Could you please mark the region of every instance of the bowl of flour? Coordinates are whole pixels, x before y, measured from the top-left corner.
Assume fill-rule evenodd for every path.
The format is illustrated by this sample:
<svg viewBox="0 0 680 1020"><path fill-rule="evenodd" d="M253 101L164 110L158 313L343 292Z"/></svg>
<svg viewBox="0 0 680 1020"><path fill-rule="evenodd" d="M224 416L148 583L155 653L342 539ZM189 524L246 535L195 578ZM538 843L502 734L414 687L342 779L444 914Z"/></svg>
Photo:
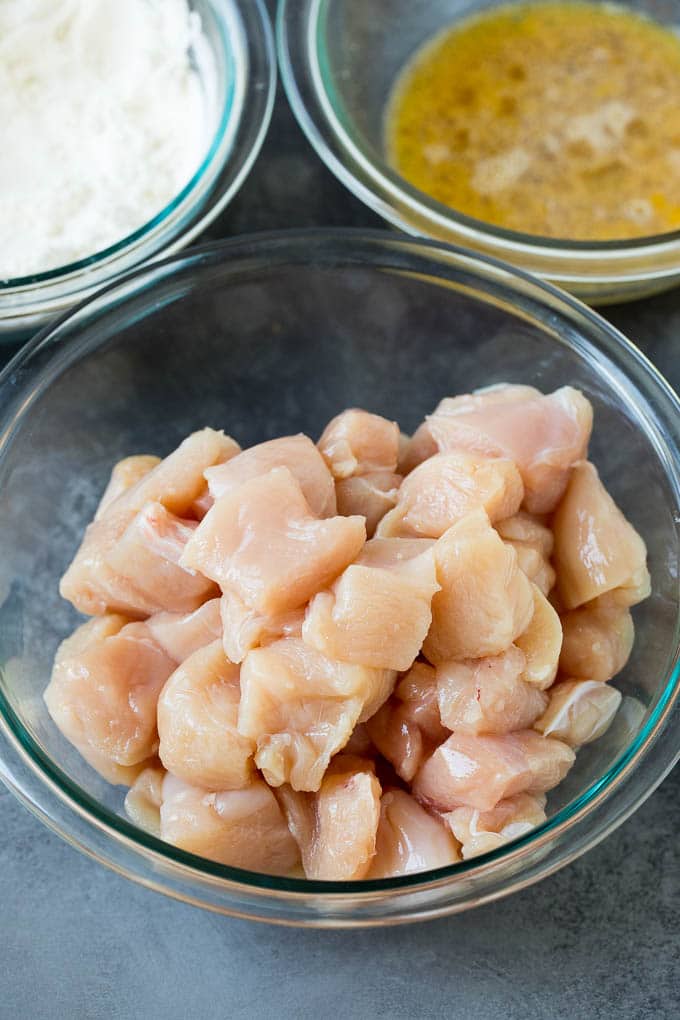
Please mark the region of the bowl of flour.
<svg viewBox="0 0 680 1020"><path fill-rule="evenodd" d="M0 5L0 121L3 125L3 143L0 147L0 340L29 332L129 269L183 247L199 234L233 197L253 164L269 123L275 83L275 65L269 20L261 0L4 0Z"/></svg>

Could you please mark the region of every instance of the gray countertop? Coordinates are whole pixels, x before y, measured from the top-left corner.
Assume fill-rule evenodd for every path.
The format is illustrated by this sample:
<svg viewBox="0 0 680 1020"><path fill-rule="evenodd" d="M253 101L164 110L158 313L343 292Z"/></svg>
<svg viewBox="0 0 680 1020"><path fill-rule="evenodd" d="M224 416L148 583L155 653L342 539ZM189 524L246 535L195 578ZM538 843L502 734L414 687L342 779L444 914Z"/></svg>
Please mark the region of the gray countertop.
<svg viewBox="0 0 680 1020"><path fill-rule="evenodd" d="M464 1020L548 1020L552 1018L658 1020L680 1016L680 770L675 771L634 817L604 843L552 878L504 901L456 917L409 927L349 932L301 931L266 927L206 913L140 888L75 852L44 828L0 786L0 1019L101 1020L213 1018L319 1017L327 1008L346 1017L455 1017ZM318 225L381 226L380 222L341 187L317 159L297 129L280 90L272 128L258 163L239 196L207 236L212 238L266 228ZM649 301L607 309L608 316L644 350L677 387L680 383L680 290Z"/></svg>

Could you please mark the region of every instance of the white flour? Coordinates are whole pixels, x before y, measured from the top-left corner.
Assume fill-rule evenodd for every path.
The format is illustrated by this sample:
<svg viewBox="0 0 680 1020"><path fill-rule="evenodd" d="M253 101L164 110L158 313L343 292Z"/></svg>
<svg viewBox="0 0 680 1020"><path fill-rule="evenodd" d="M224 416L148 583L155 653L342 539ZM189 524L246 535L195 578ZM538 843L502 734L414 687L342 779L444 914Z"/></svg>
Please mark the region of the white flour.
<svg viewBox="0 0 680 1020"><path fill-rule="evenodd" d="M98 252L133 232L162 210L195 173L207 148L204 103L199 75L190 66L187 49L200 32L198 18L190 13L186 0L0 0L0 279L45 271Z"/></svg>

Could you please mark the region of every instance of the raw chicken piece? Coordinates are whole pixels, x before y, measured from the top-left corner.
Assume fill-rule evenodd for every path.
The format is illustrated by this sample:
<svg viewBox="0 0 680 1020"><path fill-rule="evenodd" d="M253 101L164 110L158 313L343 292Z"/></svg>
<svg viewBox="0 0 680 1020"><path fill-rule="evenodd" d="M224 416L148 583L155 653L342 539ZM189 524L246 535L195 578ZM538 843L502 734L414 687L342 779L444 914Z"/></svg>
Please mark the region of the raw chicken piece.
<svg viewBox="0 0 680 1020"><path fill-rule="evenodd" d="M299 852L274 795L265 783L257 778L245 789L216 792L210 792L191 786L168 774L163 781L163 801L160 811L161 839L182 849L229 866L270 874L287 875L299 861Z"/></svg>
<svg viewBox="0 0 680 1020"><path fill-rule="evenodd" d="M222 629L220 614L220 599L211 599L189 614L162 612L150 617L146 622L154 639L166 653L177 663L181 663L194 652L221 637Z"/></svg>
<svg viewBox="0 0 680 1020"><path fill-rule="evenodd" d="M574 748L592 742L604 734L615 716L622 699L619 691L605 683L588 680L574 680L559 683L552 688L548 708L542 717L534 724L534 728L544 735L558 738Z"/></svg>
<svg viewBox="0 0 680 1020"><path fill-rule="evenodd" d="M124 803L125 810L132 822L141 829L160 839L160 809L162 802L162 786L166 771L157 764L146 768L141 772L126 795Z"/></svg>
<svg viewBox="0 0 680 1020"><path fill-rule="evenodd" d="M274 468L286 467L298 482L305 498L313 514L318 517L328 517L336 515L336 504L334 479L313 441L302 433L270 440L246 449L227 462L207 469L204 473L212 496L215 500L233 492L246 481L267 474Z"/></svg>
<svg viewBox="0 0 680 1020"><path fill-rule="evenodd" d="M510 517L499 521L495 525L497 531L504 540L533 547L548 559L552 556L554 545L554 538L551 530L544 522L544 518L521 511Z"/></svg>
<svg viewBox="0 0 680 1020"><path fill-rule="evenodd" d="M118 766L138 766L155 753L158 745L156 710L159 693L176 665L156 643L144 623L127 623L118 616L90 622L81 627L58 648L51 679L44 696L49 713L63 734L95 769L112 782L126 781L141 771L120 773Z"/></svg>
<svg viewBox="0 0 680 1020"><path fill-rule="evenodd" d="M523 487L521 478L513 462L502 458L485 458L459 451L433 456L414 469L403 482L399 490L397 506L402 510L402 528L416 536L438 538L449 528L472 510L483 507L492 522L515 514L522 500Z"/></svg>
<svg viewBox="0 0 680 1020"><path fill-rule="evenodd" d="M408 783L412 780L426 756L448 737L448 732L442 724L439 712L435 669L425 663L417 661L396 687L393 697L366 723L367 732L380 753L391 763L400 777Z"/></svg>
<svg viewBox="0 0 680 1020"><path fill-rule="evenodd" d="M575 755L572 749L560 740L543 736L531 730L524 730L511 735L516 744L526 756L531 773L531 783L525 788L528 793L541 794L552 789L562 781L575 761Z"/></svg>
<svg viewBox="0 0 680 1020"><path fill-rule="evenodd" d="M442 589L432 599L432 626L423 646L424 655L434 664L444 661L477 658L498 654L506 649L528 626L533 612L533 598L530 582L518 566L516 552L505 544L490 524L487 514L481 509L472 512L448 530L435 546L436 577Z"/></svg>
<svg viewBox="0 0 680 1020"><path fill-rule="evenodd" d="M525 543L510 541L505 544L515 549L517 556L518 565L525 574L541 591L546 597L552 590L556 580L556 574L551 564L538 549Z"/></svg>
<svg viewBox="0 0 680 1020"><path fill-rule="evenodd" d="M134 617L144 617L160 611L191 612L215 592L214 585L203 577L178 565L185 546L196 525L195 521L184 521L168 512L161 503L149 503L138 512L126 509L117 509L121 499L127 498L127 492L98 520L89 525L77 554L61 580L60 593L82 612L89 615L101 615L107 612L122 612Z"/></svg>
<svg viewBox="0 0 680 1020"><path fill-rule="evenodd" d="M258 743L254 760L271 786L289 783L297 790L318 790L331 757L346 744L356 723L373 714L391 693L395 677L394 671L373 669L329 660L297 638L289 637L248 652L241 667L241 700L238 723L239 732Z"/></svg>
<svg viewBox="0 0 680 1020"><path fill-rule="evenodd" d="M319 520L312 515L298 482L287 468L275 468L267 474L244 482L238 489L219 498L203 520L186 546L181 561L182 566L196 569L220 584L223 590L231 589L248 605L264 615L275 615L299 608L317 591L327 587L357 555L365 542L364 518L358 517L337 517Z"/></svg>
<svg viewBox="0 0 680 1020"><path fill-rule="evenodd" d="M138 595L137 608L153 606L152 612L166 611L184 613L192 612L208 599L216 594L215 585L200 574L178 565L183 553L197 526L195 521L181 519L168 512L161 503L150 503L137 513L119 539L105 556L105 563L115 577L130 585Z"/></svg>
<svg viewBox="0 0 680 1020"><path fill-rule="evenodd" d="M376 526L374 533L374 537L387 539L392 538L414 538L413 534L406 526L403 521L404 515L404 509L396 505L382 517Z"/></svg>
<svg viewBox="0 0 680 1020"><path fill-rule="evenodd" d="M484 811L490 810L501 800L522 792L541 793L553 788L563 779L574 760L574 752L560 741L543 737L529 729L505 735L482 736L454 733L426 760L415 778L412 789L418 799L440 810L449 811L460 806L467 806Z"/></svg>
<svg viewBox="0 0 680 1020"><path fill-rule="evenodd" d="M525 655L514 645L498 656L480 659L440 663L436 670L439 709L442 722L449 729L457 733L484 734L501 734L528 727L542 714L548 703L548 697L535 687L521 680L526 664Z"/></svg>
<svg viewBox="0 0 680 1020"><path fill-rule="evenodd" d="M495 524L496 529L503 539L516 550L520 568L539 588L547 596L555 584L556 574L550 562L554 544L553 535L549 528L533 515L520 511L519 513Z"/></svg>
<svg viewBox="0 0 680 1020"><path fill-rule="evenodd" d="M399 429L397 424L379 416L360 409L349 409L332 419L326 427L317 445L336 480L358 475L363 475L378 471L396 472L399 453Z"/></svg>
<svg viewBox="0 0 680 1020"><path fill-rule="evenodd" d="M372 742L367 728L368 722L358 724L355 728L349 740L343 749L343 754L373 760L378 753Z"/></svg>
<svg viewBox="0 0 680 1020"><path fill-rule="evenodd" d="M492 851L509 842L527 834L546 820L545 806L546 800L544 795L535 796L523 793L500 801L492 810L482 811L468 807L460 807L444 815L445 819L454 835L461 845L463 859L467 859Z"/></svg>
<svg viewBox="0 0 680 1020"><path fill-rule="evenodd" d="M133 455L119 461L114 467L95 514L95 520L100 519L109 507L117 498L134 485L162 461L159 457L152 455Z"/></svg>
<svg viewBox="0 0 680 1020"><path fill-rule="evenodd" d="M592 424L592 407L580 391L566 386L547 396L527 386L499 385L480 390L470 395L444 399L427 421L431 434L441 452L463 449L487 456L506 456L516 463L524 483L524 508L532 513L547 513L553 510L565 491L571 467L586 455Z"/></svg>
<svg viewBox="0 0 680 1020"><path fill-rule="evenodd" d="M439 588L435 574L433 543L422 539L373 539L367 543L356 561L347 568L330 589L314 596L308 607L302 631L304 641L330 658L383 669L407 670L418 654L430 626L432 597Z"/></svg>
<svg viewBox="0 0 680 1020"><path fill-rule="evenodd" d="M376 852L366 879L387 878L445 867L461 860L458 845L445 825L426 811L412 796L401 790L391 790L382 794L376 842Z"/></svg>
<svg viewBox="0 0 680 1020"><path fill-rule="evenodd" d="M421 463L438 452L438 447L432 436L427 422L423 422L410 438L406 437L407 443L400 442L398 465L397 469L402 475L406 475Z"/></svg>
<svg viewBox="0 0 680 1020"><path fill-rule="evenodd" d="M247 652L261 644L267 644L284 636L301 636L304 610L296 610L270 616L264 615L246 605L235 592L226 589L221 600L221 613L224 649L229 659L234 662L242 662Z"/></svg>
<svg viewBox="0 0 680 1020"><path fill-rule="evenodd" d="M210 466L224 462L240 452L240 446L231 438L208 427L187 437L180 446L116 500L114 508L138 511L148 502L161 502L169 512L181 516L188 515L194 502L204 491L205 481L202 473Z"/></svg>
<svg viewBox="0 0 680 1020"><path fill-rule="evenodd" d="M195 652L179 666L165 684L158 701L159 756L166 769L186 782L209 791L220 791L243 788L252 780L254 743L238 732L237 727L240 697L239 667L227 660L219 639Z"/></svg>
<svg viewBox="0 0 680 1020"><path fill-rule="evenodd" d="M212 507L215 501L209 490L207 483L206 484L200 495L195 499L191 505L190 512L191 516L200 522Z"/></svg>
<svg viewBox="0 0 680 1020"><path fill-rule="evenodd" d="M340 755L331 764L317 793L298 793L286 786L277 792L288 821L288 825L300 848L305 874L308 879L327 881L347 881L365 878L375 853L377 832L380 815L380 784L373 772L371 763L349 755Z"/></svg>
<svg viewBox="0 0 680 1020"><path fill-rule="evenodd" d="M560 667L564 675L602 682L609 680L623 669L629 658L634 643L634 626L632 617L628 609L614 606L602 608L595 603L590 603L562 615L563 641L560 659Z"/></svg>
<svg viewBox="0 0 680 1020"><path fill-rule="evenodd" d="M562 643L562 628L558 614L548 601L538 586L534 584L532 588L533 598L533 613L529 624L525 631L515 639L515 643L524 654L526 661L521 679L543 691L552 684L556 676Z"/></svg>
<svg viewBox="0 0 680 1020"><path fill-rule="evenodd" d="M572 609L615 589L645 591L647 582L646 549L644 542L622 513L604 487L594 466L584 460L574 470L567 490L554 516L553 527L555 538L554 562L557 571L559 593L565 609Z"/></svg>
<svg viewBox="0 0 680 1020"><path fill-rule="evenodd" d="M337 481L335 485L338 513L344 516L359 515L366 517L366 530L369 537L373 535L378 524L385 514L395 506L397 499L397 493L403 476L387 471L377 471L361 476L355 476Z"/></svg>

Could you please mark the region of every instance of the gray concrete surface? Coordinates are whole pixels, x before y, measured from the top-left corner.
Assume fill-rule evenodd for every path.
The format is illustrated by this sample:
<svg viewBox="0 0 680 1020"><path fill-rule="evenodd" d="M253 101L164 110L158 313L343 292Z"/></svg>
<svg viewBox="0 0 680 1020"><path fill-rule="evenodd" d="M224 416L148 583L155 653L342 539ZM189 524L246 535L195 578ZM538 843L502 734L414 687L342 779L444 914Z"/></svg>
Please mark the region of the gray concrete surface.
<svg viewBox="0 0 680 1020"><path fill-rule="evenodd" d="M509 899L454 918L398 929L338 933L285 930L234 921L181 905L137 887L76 853L44 828L0 787L0 1020L170 1020L226 1018L317 1017L328 1013L350 1018L452 1017L458 1020L602 1020L664 1020L680 1016L680 771L676 771L625 826L585 857L547 881ZM307 225L380 225L320 164L300 134L279 93L272 130L254 172L230 209L209 232L210 238L265 228ZM653 300L610 310L606 313L648 353L677 386L680 382L680 291Z"/></svg>

